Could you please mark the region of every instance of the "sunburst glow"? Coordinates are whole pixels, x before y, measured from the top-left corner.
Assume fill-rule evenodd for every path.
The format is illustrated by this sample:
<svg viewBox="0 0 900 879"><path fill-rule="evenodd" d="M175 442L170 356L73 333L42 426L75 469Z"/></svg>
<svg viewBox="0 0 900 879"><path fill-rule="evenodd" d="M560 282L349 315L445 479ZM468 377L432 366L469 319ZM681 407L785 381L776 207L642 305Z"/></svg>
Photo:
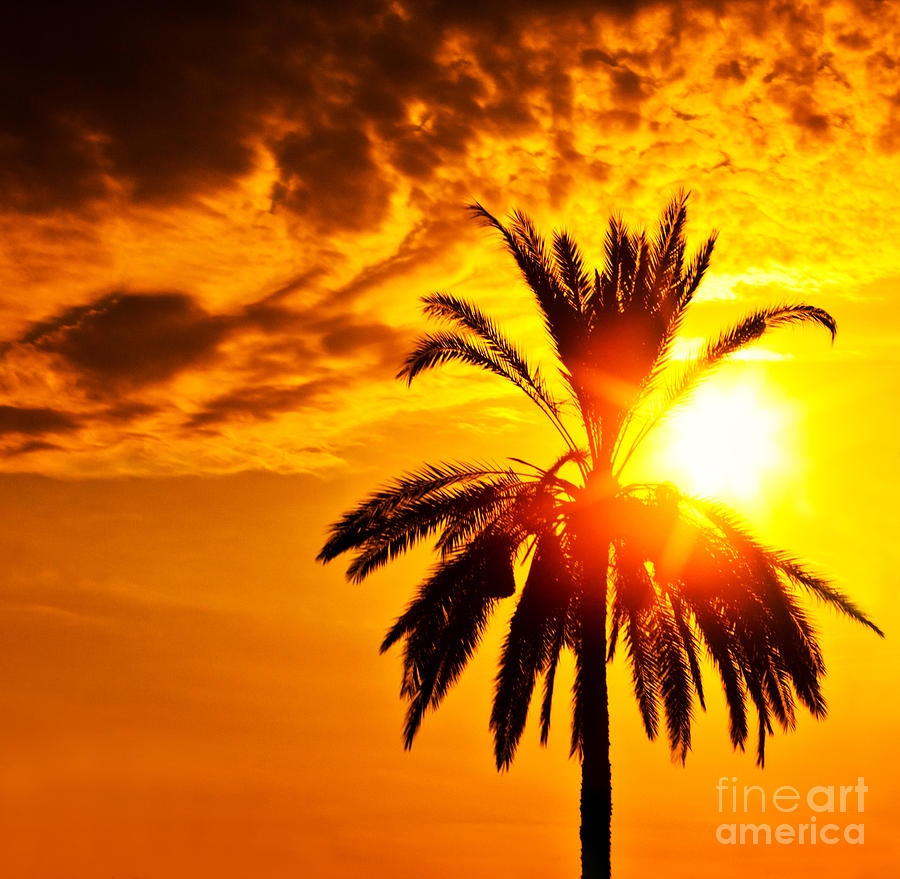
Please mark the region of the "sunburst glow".
<svg viewBox="0 0 900 879"><path fill-rule="evenodd" d="M763 385L746 381L729 385L711 384L699 388L694 399L672 418L666 428L662 454L663 462L683 488L697 495L740 499L744 501L757 498L764 486L772 481L785 466L787 457L787 404L772 396Z"/></svg>

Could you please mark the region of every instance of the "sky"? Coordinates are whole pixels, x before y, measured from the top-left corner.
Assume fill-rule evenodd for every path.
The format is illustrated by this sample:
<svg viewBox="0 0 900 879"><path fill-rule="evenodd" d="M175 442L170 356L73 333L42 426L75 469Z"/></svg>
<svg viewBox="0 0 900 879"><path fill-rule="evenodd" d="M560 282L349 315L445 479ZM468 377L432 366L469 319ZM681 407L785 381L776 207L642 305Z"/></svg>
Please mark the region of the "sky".
<svg viewBox="0 0 900 879"><path fill-rule="evenodd" d="M476 199L500 216L522 207L545 229L568 228L597 265L609 214L648 228L677 189L690 189L689 242L720 233L712 266L685 329L684 346L760 304L810 300L836 316L838 335L783 329L731 366L715 389L750 388L778 418L776 462L754 490L733 497L765 539L798 552L854 595L888 634L886 641L819 610L831 717L773 740L765 772L730 750L721 703L699 719L687 767L671 765L664 743L645 743L622 664L613 666L614 875L624 879L664 868L674 877L777 875L881 876L897 861L894 742L900 729L893 579L900 563L896 542L900 215L895 187L900 146L900 5L892 2L471 3L277 2L86 4L48 10L18 3L0 37L0 545L6 562L0 575L0 708L0 839L10 874L26 877L367 876L567 877L578 873L578 766L567 757L567 700L559 699L547 750L530 724L511 772L494 771L487 721L501 619L442 711L428 717L413 751L402 752L398 655L378 656L377 647L428 561L422 551L357 587L313 561L331 521L367 491L423 461L515 455L551 462L554 438L505 387L453 368L406 387L393 377L424 323L418 298L439 289L475 299L539 356L547 354L528 295L496 239L470 220L464 206ZM852 784L866 777L865 846L725 846L716 842L718 778L766 787ZM671 434L633 466L636 477L690 479L665 453Z"/></svg>

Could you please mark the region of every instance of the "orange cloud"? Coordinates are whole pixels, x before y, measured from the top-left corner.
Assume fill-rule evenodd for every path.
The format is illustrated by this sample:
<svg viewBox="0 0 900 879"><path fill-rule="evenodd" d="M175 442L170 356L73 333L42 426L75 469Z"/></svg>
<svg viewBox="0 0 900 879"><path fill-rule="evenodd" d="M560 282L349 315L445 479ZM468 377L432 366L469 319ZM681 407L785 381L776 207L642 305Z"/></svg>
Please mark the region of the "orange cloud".
<svg viewBox="0 0 900 879"><path fill-rule="evenodd" d="M597 262L606 214L621 207L634 222L649 221L673 187L694 189L693 229L722 232L706 296L738 302L763 286L784 298L802 294L848 301L892 275L900 223L886 180L893 174L900 80L890 41L896 10L862 1L799 7L762 3L481 4L476 15L465 4L386 3L376 12L288 3L239 7L216 16L138 6L124 15L61 17L51 32L27 12L5 59L18 82L42 84L26 101L27 86L0 106L10 137L2 143L5 247L0 256L1 405L21 410L49 409L70 415L77 429L8 434L6 467L51 472L191 472L198 467L238 469L244 453L250 466L308 469L316 456L285 452L284 437L302 420L306 448L328 448L327 460L360 425L385 423L408 407L435 405L433 393L399 398L389 379L417 320L416 297L438 287L463 290L510 317L526 333L522 294L493 242L465 222L461 206L476 197L498 212L524 206L542 225L567 224ZM440 389L448 408L495 394L473 382Z"/></svg>

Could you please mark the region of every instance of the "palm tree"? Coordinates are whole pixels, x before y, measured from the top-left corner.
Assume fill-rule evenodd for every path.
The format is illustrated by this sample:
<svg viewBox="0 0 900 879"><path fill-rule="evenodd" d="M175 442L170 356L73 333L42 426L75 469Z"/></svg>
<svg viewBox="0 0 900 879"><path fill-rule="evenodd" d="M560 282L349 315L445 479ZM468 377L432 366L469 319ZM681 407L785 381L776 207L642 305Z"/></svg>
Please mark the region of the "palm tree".
<svg viewBox="0 0 900 879"><path fill-rule="evenodd" d="M581 759L582 877L609 877L612 804L606 667L621 640L630 664L637 703L647 736L655 738L663 715L670 749L683 762L690 747L694 699L705 708L701 669L704 653L724 685L733 747L743 749L748 736L748 706L755 708L759 765L775 720L785 730L794 727L797 700L818 718L825 715L822 654L800 598L807 592L881 634L851 600L786 553L762 545L723 503L688 496L669 484L627 484L621 471L639 444L716 366L772 328L791 323L816 323L835 335L835 320L822 309L799 303L755 310L679 365L672 358L673 341L710 262L715 234L688 260L684 240L687 196L681 192L665 208L654 237L631 233L617 216L608 222L604 270L588 273L573 238L558 231L550 250L527 216L517 211L506 226L476 203L472 213L499 233L533 293L558 362L564 394L555 396L542 374L488 316L473 304L443 293L424 297L425 313L443 322L446 329L423 336L399 372L408 381L443 362L464 362L505 379L524 392L557 430L565 450L548 468L512 458L509 464L445 463L424 467L397 479L336 521L318 558L326 562L353 550L348 579L359 581L424 538L436 536L437 563L381 644L382 652L403 641L402 696L408 701L404 744L409 749L427 710L436 707L462 672L500 600L519 594L500 657L491 720L497 769L509 768L523 730L534 689L541 675L540 741L547 743L556 670L563 649L573 651L575 664L571 753Z"/></svg>

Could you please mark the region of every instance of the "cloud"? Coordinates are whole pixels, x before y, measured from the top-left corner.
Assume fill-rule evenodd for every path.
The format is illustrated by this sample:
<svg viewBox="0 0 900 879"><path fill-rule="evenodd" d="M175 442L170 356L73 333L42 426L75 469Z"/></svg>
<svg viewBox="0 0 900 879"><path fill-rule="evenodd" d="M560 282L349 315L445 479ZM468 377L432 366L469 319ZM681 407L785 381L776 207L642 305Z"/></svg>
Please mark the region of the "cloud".
<svg viewBox="0 0 900 879"><path fill-rule="evenodd" d="M111 388L127 389L168 379L187 367L210 359L230 330L230 320L221 316L211 315L184 293L112 293L83 306L77 306L30 328L18 342L60 357L95 393L103 394Z"/></svg>
<svg viewBox="0 0 900 879"><path fill-rule="evenodd" d="M287 135L276 147L275 155L280 169L280 178L273 192L274 202L306 215L322 226L339 226L345 229L364 229L379 221L386 210L392 187L380 176L369 138L358 126L322 128L308 133Z"/></svg>
<svg viewBox="0 0 900 879"><path fill-rule="evenodd" d="M119 292L103 295L30 324L18 338L0 345L0 403L0 436L10 434L17 438L1 450L7 460L60 449L59 444L26 440L30 437L65 434L67 447L75 451L102 444L150 444L174 430L177 435L211 435L226 424L242 425L267 423L286 413L334 409L336 397L374 380L389 379L396 370L410 333L363 313L349 313L343 309L353 291L304 306L291 300L304 297L311 275L302 272L293 283L286 283L271 294L229 311L210 312L188 294L175 292ZM58 411L43 402L63 392L71 411Z"/></svg>
<svg viewBox="0 0 900 879"><path fill-rule="evenodd" d="M82 426L82 419L70 413L47 407L36 407L0 405L0 457L7 459L22 457L38 452L56 451L61 448L59 442L52 442L46 438L52 436L58 438L75 435Z"/></svg>
<svg viewBox="0 0 900 879"><path fill-rule="evenodd" d="M214 15L213 10L137 2L126 7L103 3L55 6L51 25L40 10L21 4L16 7L15 25L4 29L2 44L5 71L17 87L5 89L1 110L4 130L16 133L4 143L0 188L4 202L20 210L42 212L60 207L72 208L109 195L115 185L125 185L135 199L173 199L200 188L222 185L251 167L254 153L248 142L250 114L240 82L240 66L247 58L251 42L241 35L239 17Z"/></svg>
<svg viewBox="0 0 900 879"><path fill-rule="evenodd" d="M77 430L80 425L78 419L68 413L48 408L19 407L4 405L0 405L0 435L13 434L38 435L65 433Z"/></svg>
<svg viewBox="0 0 900 879"><path fill-rule="evenodd" d="M154 414L160 411L160 406L133 400L122 400L95 414L99 420L115 424L120 423L127 424Z"/></svg>
<svg viewBox="0 0 900 879"><path fill-rule="evenodd" d="M193 414L185 423L186 428L204 428L234 421L267 421L282 413L300 410L314 400L327 396L346 383L346 378L328 377L307 382L294 386L275 386L255 385L240 387L212 399L199 411Z"/></svg>
<svg viewBox="0 0 900 879"><path fill-rule="evenodd" d="M162 5L139 0L125 7L100 2L54 7L52 27L38 8L17 6L14 27L5 28L0 45L9 88L0 102L0 127L10 134L0 142L0 201L16 210L38 214L87 207L120 195L139 203L168 204L223 188L255 167L260 147L275 157L279 175L272 192L273 202L323 225L358 229L379 219L395 186L384 163L402 175L428 177L487 130L510 123L538 123L528 109L528 92L542 84L536 71L529 76L520 35L543 16L631 15L644 4L636 2L483 3L474 12L468 4L408 0L404 4L359 0L338 4L298 2ZM446 58L446 39L450 35L465 35L475 55L471 62ZM521 61L511 69L506 59L517 52ZM409 116L414 104L423 108L417 119ZM626 93L635 86L623 79L620 86Z"/></svg>
<svg viewBox="0 0 900 879"><path fill-rule="evenodd" d="M73 419L69 429L9 433L12 469L34 461L102 473L104 467L171 471L240 466L239 453L262 466L294 466L287 436L301 422L304 445L340 453L342 441L360 425L436 404L437 393L398 392L390 379L419 322L418 295L449 288L510 319L513 335L527 323L514 271L503 272L499 244L467 221L463 205L477 199L499 215L521 206L546 230L564 224L578 237L592 266L602 260L605 218L619 208L633 225L650 224L667 195L680 185L693 189L691 233L722 229L707 289L745 299L739 278L783 277L786 292L874 280L895 263L891 242L900 234L900 217L886 188L900 140L900 69L889 37L898 17L889 6L836 0L825 7L743 2L452 2L365 0L255 4L238 0L223 6L138 4L59 10L49 28L43 14L23 7L0 38L5 78L22 86L0 96L0 232L6 244L0 267L0 404L19 411L55 411ZM484 381L439 386L442 404L487 398Z"/></svg>
<svg viewBox="0 0 900 879"><path fill-rule="evenodd" d="M36 452L51 451L59 451L63 448L57 444L41 440L30 440L7 446L0 450L0 456L6 459L29 455Z"/></svg>

